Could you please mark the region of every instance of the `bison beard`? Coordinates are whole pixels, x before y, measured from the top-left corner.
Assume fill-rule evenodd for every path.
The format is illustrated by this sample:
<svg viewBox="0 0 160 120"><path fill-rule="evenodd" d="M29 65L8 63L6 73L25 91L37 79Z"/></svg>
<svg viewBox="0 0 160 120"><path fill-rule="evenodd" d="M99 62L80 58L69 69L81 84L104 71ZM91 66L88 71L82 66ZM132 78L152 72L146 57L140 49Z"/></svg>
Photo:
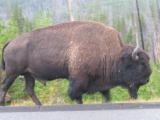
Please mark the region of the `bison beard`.
<svg viewBox="0 0 160 120"><path fill-rule="evenodd" d="M41 105L41 103L34 92L35 80L37 77L43 84L48 80L53 80L59 78L64 78L68 79L70 83L68 91L70 98L77 101L77 103L82 103L82 95L85 93L93 93L98 91L103 94L107 102L110 98L110 89L117 86L121 86L127 88L132 98L137 98L138 88L148 82L151 71L149 64L149 57L143 50L139 49L135 49L135 47L123 44L120 38L119 33L114 28L108 27L102 24L94 22L84 21L75 21L73 22L63 23L45 28L39 29L32 32L26 33L20 36L6 44L4 48L2 61L4 69L6 73L6 77L0 87L0 102L3 106L5 96L8 90L15 80L19 75L23 75L25 79L26 89L27 93L29 94L36 105Z"/></svg>

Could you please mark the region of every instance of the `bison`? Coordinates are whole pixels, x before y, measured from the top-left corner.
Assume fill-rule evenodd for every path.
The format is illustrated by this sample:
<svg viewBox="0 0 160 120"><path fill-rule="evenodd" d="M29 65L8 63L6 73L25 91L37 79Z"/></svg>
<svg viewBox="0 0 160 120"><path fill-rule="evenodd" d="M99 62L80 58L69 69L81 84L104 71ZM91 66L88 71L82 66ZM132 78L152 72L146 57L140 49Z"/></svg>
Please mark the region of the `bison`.
<svg viewBox="0 0 160 120"><path fill-rule="evenodd" d="M71 99L76 101L77 103L82 104L82 95L85 93L89 93L100 92L105 98L107 102L110 98L110 89L117 86L121 86L128 89L129 93L132 98L137 98L137 94L139 87L147 83L149 79L151 73L151 69L149 63L149 57L146 52L141 49L137 49L137 47L127 45L122 42L118 31L111 27L106 26L100 23L89 21L74 21L38 29L31 32L25 33L11 41L8 42L4 47L2 53L2 66L6 73L6 76L0 88L0 101L1 105L4 105L5 97L6 93L17 77L21 75L24 76L25 80L26 91L32 99L36 105L41 105L41 103L37 97L34 91L35 79L39 79L40 82L44 83L48 81L60 78L65 78L69 80L69 86L68 93Z"/></svg>

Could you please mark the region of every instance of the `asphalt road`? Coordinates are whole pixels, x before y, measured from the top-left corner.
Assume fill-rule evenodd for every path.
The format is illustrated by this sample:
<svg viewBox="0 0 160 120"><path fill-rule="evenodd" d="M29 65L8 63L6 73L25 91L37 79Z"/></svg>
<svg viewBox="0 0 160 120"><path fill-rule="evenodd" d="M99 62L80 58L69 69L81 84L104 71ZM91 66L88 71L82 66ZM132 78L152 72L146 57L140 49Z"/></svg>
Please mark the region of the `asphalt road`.
<svg viewBox="0 0 160 120"><path fill-rule="evenodd" d="M135 103L137 104L111 104L91 105L78 105L60 106L40 107L0 107L0 120L160 120L160 103L153 103L145 104L141 103L139 104Z"/></svg>

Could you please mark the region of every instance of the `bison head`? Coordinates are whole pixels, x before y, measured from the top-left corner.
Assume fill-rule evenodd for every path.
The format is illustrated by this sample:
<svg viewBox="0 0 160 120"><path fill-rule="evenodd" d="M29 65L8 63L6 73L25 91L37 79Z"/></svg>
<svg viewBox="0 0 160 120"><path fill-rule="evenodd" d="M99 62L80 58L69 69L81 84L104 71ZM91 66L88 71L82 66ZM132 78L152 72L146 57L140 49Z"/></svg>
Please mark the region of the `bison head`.
<svg viewBox="0 0 160 120"><path fill-rule="evenodd" d="M142 50L138 48L139 49L129 46L123 50L122 55L120 59L120 64L118 74L119 72L119 79L120 83L123 87L127 88L131 97L132 98L136 99L137 98L137 94L139 87L149 82L149 78L151 73L151 69L149 63L149 58L147 54Z"/></svg>

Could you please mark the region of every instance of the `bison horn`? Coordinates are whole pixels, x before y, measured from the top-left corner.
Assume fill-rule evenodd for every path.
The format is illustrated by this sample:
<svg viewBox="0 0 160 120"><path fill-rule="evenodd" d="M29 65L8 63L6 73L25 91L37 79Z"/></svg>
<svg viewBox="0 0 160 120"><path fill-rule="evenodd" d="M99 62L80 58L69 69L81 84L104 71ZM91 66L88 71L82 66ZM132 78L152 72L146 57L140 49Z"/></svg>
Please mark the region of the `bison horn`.
<svg viewBox="0 0 160 120"><path fill-rule="evenodd" d="M135 48L132 53L132 59L134 60L138 60L139 58L139 56L137 54L139 50L139 45L138 38L138 34L136 34L136 42L137 46Z"/></svg>

